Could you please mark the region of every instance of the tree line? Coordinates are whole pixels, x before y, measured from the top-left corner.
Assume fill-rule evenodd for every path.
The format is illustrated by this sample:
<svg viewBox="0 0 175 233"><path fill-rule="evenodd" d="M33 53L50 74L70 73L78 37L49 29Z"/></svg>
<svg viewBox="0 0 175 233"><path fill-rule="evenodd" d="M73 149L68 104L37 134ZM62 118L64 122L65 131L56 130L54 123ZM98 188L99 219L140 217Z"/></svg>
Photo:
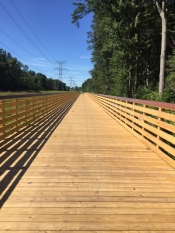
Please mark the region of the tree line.
<svg viewBox="0 0 175 233"><path fill-rule="evenodd" d="M81 19L90 13L94 16L91 25L91 31L87 33L87 39L88 47L92 52L92 56L91 60L94 66L90 73L92 78L85 81L82 85L82 90L105 94L137 98L159 100L170 102L175 102L175 0L85 0L77 0L74 4L76 7L72 15L72 23L75 23L79 28Z"/></svg>
<svg viewBox="0 0 175 233"><path fill-rule="evenodd" d="M12 56L9 52L7 52L1 48L0 51L0 91L25 91L32 90L36 91L43 90L69 90L69 87L66 87L66 84L58 80L53 79L51 78L47 78L44 74L40 73L36 73L35 71L29 70L28 66L21 63L17 58L13 57Z"/></svg>

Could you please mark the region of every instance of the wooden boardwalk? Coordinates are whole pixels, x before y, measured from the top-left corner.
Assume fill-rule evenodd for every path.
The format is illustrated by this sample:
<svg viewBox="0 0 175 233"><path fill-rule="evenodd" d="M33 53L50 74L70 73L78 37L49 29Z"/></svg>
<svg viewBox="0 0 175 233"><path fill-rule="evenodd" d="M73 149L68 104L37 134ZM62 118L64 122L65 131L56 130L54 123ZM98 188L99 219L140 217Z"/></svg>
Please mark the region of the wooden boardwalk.
<svg viewBox="0 0 175 233"><path fill-rule="evenodd" d="M0 232L3 233L7 231L11 233L52 233L61 231L65 233L71 232L74 233L107 233L112 232L130 233L166 232L171 233L175 232L175 172L173 168L148 148L129 132L120 125L108 115L94 102L86 95L82 94L60 124L53 133L25 173L21 175L20 180L1 208L0 215ZM19 175L15 173L14 178Z"/></svg>

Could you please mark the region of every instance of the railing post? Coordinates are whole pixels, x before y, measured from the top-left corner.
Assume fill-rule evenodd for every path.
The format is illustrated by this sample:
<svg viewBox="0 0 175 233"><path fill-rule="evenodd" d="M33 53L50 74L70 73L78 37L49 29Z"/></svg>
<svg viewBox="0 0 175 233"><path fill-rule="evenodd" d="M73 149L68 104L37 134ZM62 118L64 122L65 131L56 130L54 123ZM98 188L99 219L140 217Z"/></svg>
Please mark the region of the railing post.
<svg viewBox="0 0 175 233"><path fill-rule="evenodd" d="M133 127L134 125L134 119L132 122L132 130L135 128ZM132 108L133 112L135 112L135 110L136 109ZM133 106L135 106L135 102L133 102ZM134 118L135 117L134 113L132 117Z"/></svg>
<svg viewBox="0 0 175 233"><path fill-rule="evenodd" d="M161 106L160 108L159 106L158 113L159 113L158 116L158 126L157 124L158 133L160 130L160 121L162 120L160 116L160 114L162 110ZM160 147L159 146L159 143L158 143L160 139L160 137L161 136L157 135L157 139L156 146L159 150Z"/></svg>
<svg viewBox="0 0 175 233"><path fill-rule="evenodd" d="M143 140L144 137L144 126L143 126L145 122L145 120L143 119L145 115L145 111L143 111L142 114L143 115L142 122L142 135L141 136ZM143 104L143 108L144 110L147 106L148 105Z"/></svg>
<svg viewBox="0 0 175 233"><path fill-rule="evenodd" d="M15 113L12 113L16 115L15 116L14 121L15 123L13 127L13 133L17 132L18 128L17 130L17 118L18 114L17 109L18 111L17 107L18 109L18 101L19 100L15 99L14 100L15 106L14 104L15 109Z"/></svg>
<svg viewBox="0 0 175 233"><path fill-rule="evenodd" d="M175 167L175 163L170 157L175 158L175 136L174 138L175 130L175 104L158 102L152 101L133 99L122 97L115 97L119 102L117 108L113 107L112 100L111 102L112 97L103 95L97 95L98 97L95 101L110 115L115 117L119 122L147 145L147 146L158 154L169 163ZM168 112L163 112L164 108L168 110ZM105 100L105 96L106 97L108 101ZM117 110L117 114L115 113Z"/></svg>
<svg viewBox="0 0 175 233"><path fill-rule="evenodd" d="M125 125L127 125L126 121L126 117L124 115L124 121ZM128 106L128 101L126 101L125 102ZM127 108L127 107L126 106L126 108ZM125 112L126 114L126 111Z"/></svg>
<svg viewBox="0 0 175 233"><path fill-rule="evenodd" d="M0 114L1 120L0 119L1 124L0 122L0 128L2 129L0 133L0 140L4 140L4 101L2 100L0 100L0 104L1 108Z"/></svg>

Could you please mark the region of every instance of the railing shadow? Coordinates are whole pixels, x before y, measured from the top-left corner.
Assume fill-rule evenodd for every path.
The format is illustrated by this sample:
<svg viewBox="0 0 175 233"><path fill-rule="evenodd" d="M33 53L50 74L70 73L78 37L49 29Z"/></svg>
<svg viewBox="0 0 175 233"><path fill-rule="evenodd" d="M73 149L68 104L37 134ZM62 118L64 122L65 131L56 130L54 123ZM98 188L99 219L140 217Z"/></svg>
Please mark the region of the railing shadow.
<svg viewBox="0 0 175 233"><path fill-rule="evenodd" d="M0 151L1 155L0 160L1 167L0 168L1 183L0 188L0 192L2 197L0 201L0 208L2 207L16 186L31 164L41 149L47 141L55 129L60 123L64 117L68 112L74 103L76 99L76 97L61 106L61 108L56 109L49 114L40 119L38 122L25 129L25 130L16 134L15 137L7 139L0 143Z"/></svg>

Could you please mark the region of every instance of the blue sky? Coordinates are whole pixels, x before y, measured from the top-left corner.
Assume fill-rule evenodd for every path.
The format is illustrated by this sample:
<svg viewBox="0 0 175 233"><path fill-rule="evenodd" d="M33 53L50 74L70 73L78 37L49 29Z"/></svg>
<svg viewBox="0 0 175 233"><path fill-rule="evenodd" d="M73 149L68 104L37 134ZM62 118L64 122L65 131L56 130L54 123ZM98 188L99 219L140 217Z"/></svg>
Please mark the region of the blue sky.
<svg viewBox="0 0 175 233"><path fill-rule="evenodd" d="M0 47L9 52L20 61L24 64L28 65L29 69L45 74L49 78L58 78L58 73L56 61L67 61L62 67L68 70L63 71L63 81L68 85L70 84L69 80L71 76L75 81L77 86L81 86L82 82L91 77L90 76L89 72L93 67L90 59L91 57L91 51L87 50L88 46L86 42L87 38L87 33L90 29L92 15L87 16L82 20L80 22L80 29L71 23L71 15L76 7L72 4L77 0L0 0Z"/></svg>

